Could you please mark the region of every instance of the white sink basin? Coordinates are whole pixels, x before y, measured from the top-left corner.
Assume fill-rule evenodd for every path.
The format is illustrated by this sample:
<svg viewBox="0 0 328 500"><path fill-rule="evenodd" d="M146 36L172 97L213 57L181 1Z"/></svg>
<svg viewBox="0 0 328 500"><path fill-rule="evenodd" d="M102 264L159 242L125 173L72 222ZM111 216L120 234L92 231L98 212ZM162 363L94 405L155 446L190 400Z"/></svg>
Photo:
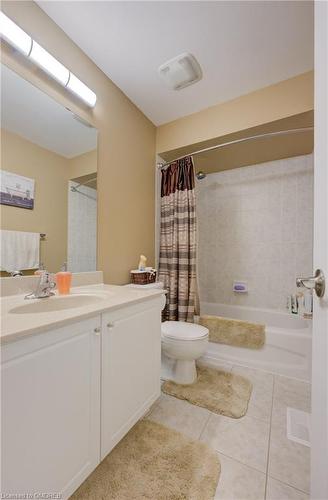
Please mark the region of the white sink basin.
<svg viewBox="0 0 328 500"><path fill-rule="evenodd" d="M23 314L40 313L57 311L82 307L98 303L107 298L109 294L71 294L73 295L61 296L54 296L37 300L31 299L26 304L12 308L9 312L13 314Z"/></svg>

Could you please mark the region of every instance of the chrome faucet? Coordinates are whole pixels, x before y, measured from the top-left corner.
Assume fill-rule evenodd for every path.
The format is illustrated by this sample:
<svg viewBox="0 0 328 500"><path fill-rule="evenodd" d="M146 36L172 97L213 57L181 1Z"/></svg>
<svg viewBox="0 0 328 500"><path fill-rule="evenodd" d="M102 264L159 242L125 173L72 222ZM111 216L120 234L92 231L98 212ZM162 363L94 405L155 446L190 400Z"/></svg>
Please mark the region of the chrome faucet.
<svg viewBox="0 0 328 500"><path fill-rule="evenodd" d="M25 296L25 299L39 299L49 297L53 295L55 293L51 290L56 287L56 284L52 277L50 273L46 271L43 271L40 276L40 278L39 282L35 291Z"/></svg>
<svg viewBox="0 0 328 500"><path fill-rule="evenodd" d="M22 271L18 270L13 270L15 271L8 271L6 272L10 273L11 277L18 277L23 276L23 275Z"/></svg>

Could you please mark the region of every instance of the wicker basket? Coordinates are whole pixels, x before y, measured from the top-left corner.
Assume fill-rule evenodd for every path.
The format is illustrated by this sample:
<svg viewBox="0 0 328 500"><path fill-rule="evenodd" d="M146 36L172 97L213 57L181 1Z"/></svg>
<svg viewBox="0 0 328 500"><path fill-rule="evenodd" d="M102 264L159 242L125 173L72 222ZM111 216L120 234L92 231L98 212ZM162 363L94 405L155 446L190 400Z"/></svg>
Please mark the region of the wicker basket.
<svg viewBox="0 0 328 500"><path fill-rule="evenodd" d="M145 271L133 270L130 273L131 279L131 283L140 285L144 285L148 284L153 283L156 281L156 270L154 269L147 269L147 267Z"/></svg>

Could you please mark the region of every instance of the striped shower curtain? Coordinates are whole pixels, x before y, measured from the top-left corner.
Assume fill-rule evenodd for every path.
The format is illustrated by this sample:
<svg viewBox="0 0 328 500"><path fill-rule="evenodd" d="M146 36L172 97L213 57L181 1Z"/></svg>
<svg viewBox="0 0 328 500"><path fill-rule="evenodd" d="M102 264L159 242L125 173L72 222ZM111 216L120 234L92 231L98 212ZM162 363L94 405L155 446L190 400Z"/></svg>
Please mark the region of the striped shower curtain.
<svg viewBox="0 0 328 500"><path fill-rule="evenodd" d="M161 218L160 241L159 279L164 283L164 288L168 290L167 297L167 304L163 315L165 320L193 321L197 299L196 270L196 217L195 194L195 182L193 162L192 157L187 157L173 163L166 169L161 172Z"/></svg>

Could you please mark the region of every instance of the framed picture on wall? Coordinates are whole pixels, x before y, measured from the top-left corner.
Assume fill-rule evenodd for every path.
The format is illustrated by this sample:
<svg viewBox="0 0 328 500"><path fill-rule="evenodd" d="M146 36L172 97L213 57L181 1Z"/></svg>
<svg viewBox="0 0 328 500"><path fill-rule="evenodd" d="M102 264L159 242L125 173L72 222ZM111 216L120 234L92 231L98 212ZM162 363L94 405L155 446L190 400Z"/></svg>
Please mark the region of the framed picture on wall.
<svg viewBox="0 0 328 500"><path fill-rule="evenodd" d="M0 173L0 204L13 206L21 208L32 209L34 208L34 198L35 180L10 172L2 170Z"/></svg>

